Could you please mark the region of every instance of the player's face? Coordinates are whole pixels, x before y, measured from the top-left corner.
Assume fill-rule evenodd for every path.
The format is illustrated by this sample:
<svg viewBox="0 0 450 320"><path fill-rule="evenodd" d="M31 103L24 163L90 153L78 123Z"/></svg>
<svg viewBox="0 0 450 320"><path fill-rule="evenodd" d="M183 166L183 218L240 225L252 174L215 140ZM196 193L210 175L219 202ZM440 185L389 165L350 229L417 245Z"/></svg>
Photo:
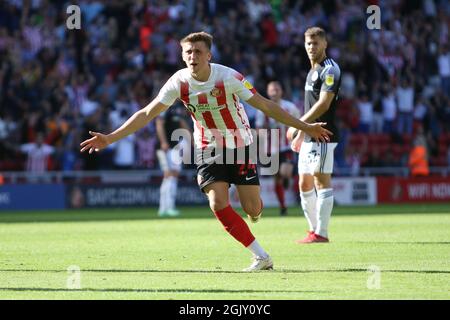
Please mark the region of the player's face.
<svg viewBox="0 0 450 320"><path fill-rule="evenodd" d="M275 101L279 101L281 99L282 95L282 91L281 86L275 83L269 83L268 87L267 88L267 94L271 100Z"/></svg>
<svg viewBox="0 0 450 320"><path fill-rule="evenodd" d="M182 57L187 66L192 73L197 74L203 70L208 67L209 62L211 58L211 53L206 44L202 40L197 42L187 42L182 44Z"/></svg>
<svg viewBox="0 0 450 320"><path fill-rule="evenodd" d="M308 56L310 60L315 62L322 58L324 56L326 47L327 47L327 43L325 39L320 38L322 37L315 36L311 37L306 35L305 40L305 48Z"/></svg>

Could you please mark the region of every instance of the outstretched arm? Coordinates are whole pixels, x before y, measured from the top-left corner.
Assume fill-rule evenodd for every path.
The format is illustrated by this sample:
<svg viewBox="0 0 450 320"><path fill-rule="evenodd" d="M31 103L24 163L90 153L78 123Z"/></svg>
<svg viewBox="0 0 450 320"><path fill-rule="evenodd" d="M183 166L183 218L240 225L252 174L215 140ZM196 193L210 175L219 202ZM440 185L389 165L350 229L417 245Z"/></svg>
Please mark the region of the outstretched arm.
<svg viewBox="0 0 450 320"><path fill-rule="evenodd" d="M105 148L109 145L133 133L142 128L159 114L164 111L169 107L155 99L149 104L147 106L136 112L120 127L111 133L106 135L101 133L89 131L89 134L93 137L84 141L80 144L82 153L88 149L90 154L95 151L97 152Z"/></svg>
<svg viewBox="0 0 450 320"><path fill-rule="evenodd" d="M254 107L260 110L265 114L270 117L288 126L296 128L305 132L317 141L321 141L324 142L329 141L329 136L333 134L328 130L322 127L326 124L324 123L319 123L309 124L301 120L295 118L283 109L277 104L270 100L263 97L259 94L255 93L247 102Z"/></svg>

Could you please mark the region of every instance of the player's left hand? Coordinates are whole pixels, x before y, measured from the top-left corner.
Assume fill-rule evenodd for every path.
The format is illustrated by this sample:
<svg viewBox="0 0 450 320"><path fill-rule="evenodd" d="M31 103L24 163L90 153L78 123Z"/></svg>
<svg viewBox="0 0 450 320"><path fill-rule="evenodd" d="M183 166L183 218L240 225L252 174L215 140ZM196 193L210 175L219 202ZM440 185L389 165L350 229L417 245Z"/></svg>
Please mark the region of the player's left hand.
<svg viewBox="0 0 450 320"><path fill-rule="evenodd" d="M323 122L318 122L320 123L316 123L310 124L308 125L308 129L305 130L307 134L317 142L329 142L330 140L330 135L333 135L333 133L323 127L327 124Z"/></svg>
<svg viewBox="0 0 450 320"><path fill-rule="evenodd" d="M93 137L89 139L87 139L80 144L81 148L80 152L85 152L83 151L89 150L89 154L93 153L94 151L97 152L107 147L110 143L110 142L107 136L103 134L96 132L89 131L89 134Z"/></svg>

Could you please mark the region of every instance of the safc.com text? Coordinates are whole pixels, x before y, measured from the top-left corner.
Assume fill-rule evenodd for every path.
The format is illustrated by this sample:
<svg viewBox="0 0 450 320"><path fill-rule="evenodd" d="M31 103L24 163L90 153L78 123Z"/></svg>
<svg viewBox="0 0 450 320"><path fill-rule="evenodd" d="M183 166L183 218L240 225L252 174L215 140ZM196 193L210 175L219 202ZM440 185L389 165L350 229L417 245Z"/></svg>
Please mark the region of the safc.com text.
<svg viewBox="0 0 450 320"><path fill-rule="evenodd" d="M279 171L279 154L280 150L290 149L285 132L282 132L278 129L261 129L257 130L253 129L226 130L226 132L216 129L212 129L202 133L206 136L205 140L200 139L194 144L192 140L194 138L191 131L182 128L174 130L169 140L173 142L178 142L173 150L178 151L175 156L171 155L170 161L177 165L182 164L200 164L204 163L229 164L241 164L245 163L254 164L259 164L265 167L264 175L273 175ZM191 145L196 145L193 149L193 155Z"/></svg>

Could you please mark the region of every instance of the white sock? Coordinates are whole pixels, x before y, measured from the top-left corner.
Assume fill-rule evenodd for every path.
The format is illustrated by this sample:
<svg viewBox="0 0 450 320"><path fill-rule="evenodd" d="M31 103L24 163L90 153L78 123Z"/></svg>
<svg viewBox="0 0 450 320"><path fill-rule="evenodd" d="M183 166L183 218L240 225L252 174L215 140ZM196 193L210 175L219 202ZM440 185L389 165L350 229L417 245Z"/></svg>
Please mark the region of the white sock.
<svg viewBox="0 0 450 320"><path fill-rule="evenodd" d="M159 211L160 213L164 212L168 210L167 201L167 196L168 192L169 182L167 178L164 178L160 187L160 192Z"/></svg>
<svg viewBox="0 0 450 320"><path fill-rule="evenodd" d="M318 197L317 203L318 221L315 233L323 237L328 237L328 226L334 202L333 190L331 187L326 189L322 189L317 192L318 193L317 197Z"/></svg>
<svg viewBox="0 0 450 320"><path fill-rule="evenodd" d="M316 229L317 223L317 219L316 202L317 198L316 193L314 187L312 190L305 192L300 192L301 201L301 205L305 216L308 222L309 226L309 231L313 231Z"/></svg>
<svg viewBox="0 0 450 320"><path fill-rule="evenodd" d="M175 210L176 193L177 189L177 184L178 180L177 177L169 177L168 180L169 180L168 193L168 200L167 198L168 208L170 210Z"/></svg>
<svg viewBox="0 0 450 320"><path fill-rule="evenodd" d="M268 255L265 251L259 244L256 239L247 247L256 257L267 258L268 256Z"/></svg>

